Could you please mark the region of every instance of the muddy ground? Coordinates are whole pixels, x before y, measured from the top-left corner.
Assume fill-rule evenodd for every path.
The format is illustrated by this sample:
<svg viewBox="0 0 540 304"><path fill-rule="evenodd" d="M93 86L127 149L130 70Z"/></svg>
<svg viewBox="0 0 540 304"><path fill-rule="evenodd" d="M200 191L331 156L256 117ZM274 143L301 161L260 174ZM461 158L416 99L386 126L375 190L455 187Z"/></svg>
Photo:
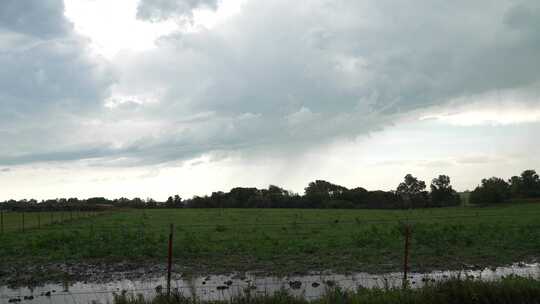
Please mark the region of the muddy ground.
<svg viewBox="0 0 540 304"><path fill-rule="evenodd" d="M133 280L145 278L155 278L166 275L167 269L166 263L162 261L94 261L92 262L70 262L54 263L48 262L40 263L30 262L4 263L0 264L0 285L12 287L24 287L39 286L46 283L53 283L60 284L68 282L105 283L126 279ZM311 268L293 266L298 262L292 258L286 263L258 263L245 258L241 262L237 256L227 261L216 262L204 261L185 261L175 260L173 264L173 276L177 278L199 276L210 274L224 274L248 272L263 275L303 275L313 271L320 272L336 272L345 274L355 272L383 273L388 272L398 272L402 271L402 265L383 264L379 265L364 265L356 263L350 264L348 268L338 267L323 267L323 265L315 265ZM449 270L475 270L488 267L505 266L480 263L468 265L459 263L443 265L413 265L410 271L425 272L444 269ZM521 261L527 263L535 263L540 261L538 258L527 258ZM341 262L345 262L348 258L343 256Z"/></svg>

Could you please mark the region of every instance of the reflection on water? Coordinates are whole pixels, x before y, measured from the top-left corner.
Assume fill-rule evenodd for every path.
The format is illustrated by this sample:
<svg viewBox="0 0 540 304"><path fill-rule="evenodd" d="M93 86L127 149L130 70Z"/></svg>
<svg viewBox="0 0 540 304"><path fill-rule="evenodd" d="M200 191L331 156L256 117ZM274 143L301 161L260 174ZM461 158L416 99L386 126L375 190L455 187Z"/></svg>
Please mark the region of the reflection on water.
<svg viewBox="0 0 540 304"><path fill-rule="evenodd" d="M292 294L312 299L319 297L324 293L326 288L338 286L343 289L354 290L360 287L399 287L402 283L402 274L398 273L379 274L357 273L348 275L331 273L313 274L302 276L288 276L284 277L262 276L248 274L219 275L191 278L176 278L172 283L172 289L188 296L195 294L202 300L227 300L233 296L248 292L252 294L271 294L281 289L286 289ZM141 280L124 280L106 283L87 283L77 282L70 284L50 284L34 288L25 288L11 289L6 286L0 286L0 304L9 303L23 303L112 303L114 294L126 293L132 295L142 294L146 298L151 298L161 292L165 292L166 281L164 277ZM525 264L521 263L508 267L501 267L494 269L455 271L436 271L428 273L410 273L409 282L412 287L420 287L428 281L435 281L453 277L465 277L486 280L494 280L511 274L526 277L540 279L540 264Z"/></svg>

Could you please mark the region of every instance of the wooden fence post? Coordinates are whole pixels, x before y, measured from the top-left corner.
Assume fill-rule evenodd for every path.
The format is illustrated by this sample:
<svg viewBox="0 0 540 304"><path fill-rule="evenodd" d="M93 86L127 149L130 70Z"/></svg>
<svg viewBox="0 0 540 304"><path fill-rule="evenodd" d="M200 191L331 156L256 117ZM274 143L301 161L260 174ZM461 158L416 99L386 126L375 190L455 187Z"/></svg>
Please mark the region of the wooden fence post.
<svg viewBox="0 0 540 304"><path fill-rule="evenodd" d="M409 224L405 224L405 241L404 250L403 271L403 276L402 287L407 289L408 285L408 279L409 259L409 251L410 243L411 229Z"/></svg>
<svg viewBox="0 0 540 304"><path fill-rule="evenodd" d="M170 229L168 245L168 255L167 274L167 295L170 296L171 288L171 282L172 254L173 238L174 224L170 224Z"/></svg>

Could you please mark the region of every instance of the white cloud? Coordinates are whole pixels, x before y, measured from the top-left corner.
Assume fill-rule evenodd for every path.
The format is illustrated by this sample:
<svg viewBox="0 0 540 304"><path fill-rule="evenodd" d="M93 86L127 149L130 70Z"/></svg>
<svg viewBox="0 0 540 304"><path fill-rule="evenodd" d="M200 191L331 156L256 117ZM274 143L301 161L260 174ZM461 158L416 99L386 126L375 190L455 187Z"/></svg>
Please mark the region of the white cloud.
<svg viewBox="0 0 540 304"><path fill-rule="evenodd" d="M423 115L420 119L425 120L433 119L442 123L459 126L506 125L511 125L540 122L540 96L536 94L536 89L531 89L524 92L517 90L501 91L494 93L490 93L459 98L450 101L448 106L432 110L427 110L427 114Z"/></svg>
<svg viewBox="0 0 540 304"><path fill-rule="evenodd" d="M461 126L490 125L508 125L526 123L540 122L540 108L527 109L527 107L515 108L494 107L494 108L471 110L466 110L459 113L434 115L430 116L425 116L424 119L435 119L445 123Z"/></svg>

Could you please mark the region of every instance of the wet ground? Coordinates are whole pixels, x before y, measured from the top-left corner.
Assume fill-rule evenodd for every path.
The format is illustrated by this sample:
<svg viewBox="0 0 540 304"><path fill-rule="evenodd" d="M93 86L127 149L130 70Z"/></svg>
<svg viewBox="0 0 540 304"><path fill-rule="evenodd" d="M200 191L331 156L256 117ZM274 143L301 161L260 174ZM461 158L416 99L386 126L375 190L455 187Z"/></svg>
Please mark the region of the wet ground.
<svg viewBox="0 0 540 304"><path fill-rule="evenodd" d="M271 276L260 273L235 273L226 275L222 274L196 277L174 274L171 283L171 290L182 293L186 296L196 295L203 300L225 300L237 295L245 293L258 294L271 294L282 289L287 289L292 294L312 299L319 297L324 293L326 288L339 286L344 289L355 290L359 288L384 287L398 287L402 285L403 277L402 273L371 274L367 273L339 274L327 272L302 275L282 276ZM151 298L157 294L166 292L167 286L164 274L166 268L162 265L137 267L131 264L120 265L108 272L100 269L91 279L78 277L73 281L74 277L64 276L64 282L31 287L0 286L0 304L9 303L112 303L115 294L141 295L147 298ZM486 280L492 280L511 275L540 279L540 264L518 263L507 267L489 268L473 270L451 271L434 271L426 273L412 273L407 277L411 287L420 287L427 282L442 280L453 277L472 278ZM58 265L60 270L69 271L69 265Z"/></svg>

